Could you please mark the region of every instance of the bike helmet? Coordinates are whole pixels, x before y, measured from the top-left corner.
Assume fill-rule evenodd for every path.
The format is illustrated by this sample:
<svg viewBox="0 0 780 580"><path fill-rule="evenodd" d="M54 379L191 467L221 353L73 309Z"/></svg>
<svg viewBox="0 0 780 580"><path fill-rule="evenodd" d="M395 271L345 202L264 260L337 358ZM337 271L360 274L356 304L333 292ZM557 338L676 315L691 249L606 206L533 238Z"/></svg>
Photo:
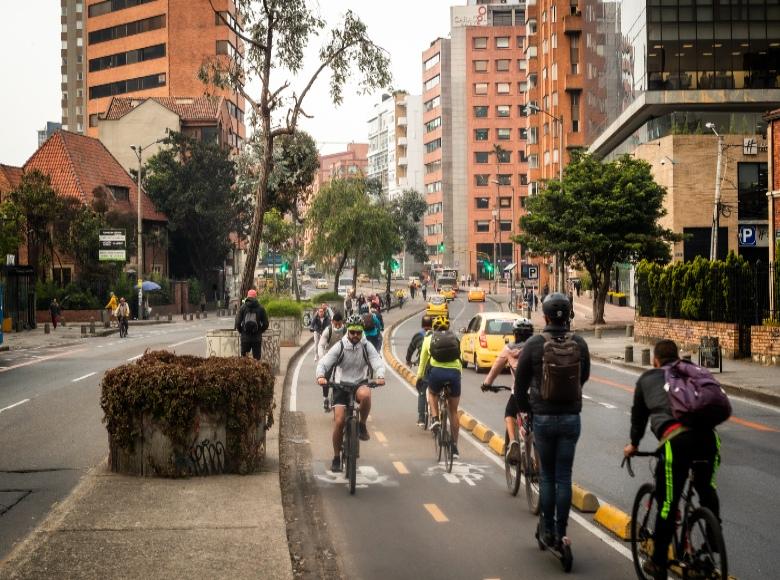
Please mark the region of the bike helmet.
<svg viewBox="0 0 780 580"><path fill-rule="evenodd" d="M551 320L559 322L565 322L569 320L572 309L571 304L567 296L561 293L556 292L547 296L542 305L543 307L543 313Z"/></svg>
<svg viewBox="0 0 780 580"><path fill-rule="evenodd" d="M424 328L431 328L432 326L433 320L431 316L429 315L424 315L421 320L421 327Z"/></svg>
<svg viewBox="0 0 780 580"><path fill-rule="evenodd" d="M524 342L533 335L534 331L533 325L529 319L521 318L514 321L513 326L513 332L516 342Z"/></svg>
<svg viewBox="0 0 780 580"><path fill-rule="evenodd" d="M448 317L444 315L441 315L434 318L432 325L433 330L449 330L449 321Z"/></svg>
<svg viewBox="0 0 780 580"><path fill-rule="evenodd" d="M347 318L346 323L347 330L363 330L364 328L362 317L358 314L352 314Z"/></svg>

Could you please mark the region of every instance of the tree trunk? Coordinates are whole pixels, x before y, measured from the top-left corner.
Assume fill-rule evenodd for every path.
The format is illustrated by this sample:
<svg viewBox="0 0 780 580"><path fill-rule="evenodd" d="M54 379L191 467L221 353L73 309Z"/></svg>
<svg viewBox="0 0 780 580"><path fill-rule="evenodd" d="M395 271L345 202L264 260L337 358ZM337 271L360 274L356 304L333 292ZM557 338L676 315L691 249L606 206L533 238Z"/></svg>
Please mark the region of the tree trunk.
<svg viewBox="0 0 780 580"><path fill-rule="evenodd" d="M606 269L605 271L600 272L598 276L594 278L594 283L593 287L594 291L593 306L593 324L605 324L604 312L606 297L610 281L610 270Z"/></svg>
<svg viewBox="0 0 780 580"><path fill-rule="evenodd" d="M358 253L356 253L354 261L353 274L353 284L352 286L357 296L357 282L358 260Z"/></svg>
<svg viewBox="0 0 780 580"><path fill-rule="evenodd" d="M348 257L348 253L349 252L345 251L342 256L340 260L335 273L334 282L334 287L333 292L336 293L338 292L338 285L341 273L344 267L344 265Z"/></svg>

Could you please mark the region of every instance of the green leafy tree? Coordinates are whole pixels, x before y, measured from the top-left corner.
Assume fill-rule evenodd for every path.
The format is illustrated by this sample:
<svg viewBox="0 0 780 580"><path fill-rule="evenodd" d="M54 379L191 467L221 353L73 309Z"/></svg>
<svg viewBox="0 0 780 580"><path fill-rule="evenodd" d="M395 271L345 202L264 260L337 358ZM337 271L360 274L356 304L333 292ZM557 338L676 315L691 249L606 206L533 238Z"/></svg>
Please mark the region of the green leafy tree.
<svg viewBox="0 0 780 580"><path fill-rule="evenodd" d="M238 220L243 206L240 194L234 187L235 169L226 150L215 144L198 141L179 133L171 133L164 141L167 147L148 160L144 172L144 188L157 208L168 216L169 243L172 259L171 270L182 277L194 274L204 285L207 280L207 275L210 270L221 266L230 248L229 233Z"/></svg>
<svg viewBox="0 0 780 580"><path fill-rule="evenodd" d="M296 89L291 86L291 80L302 73L304 66L304 52L311 39L325 31L326 23L316 15L306 0L236 0L237 7L243 18L243 29L239 29L223 17L223 23L232 29L245 43L244 59L216 56L201 67L200 78L205 82L222 87L230 86L242 92L251 108L257 134L262 142L262 156L257 168L257 183L253 193L254 205L246 264L242 278L241 294L245 294L252 284L263 227L263 219L270 206L268 188L274 161L275 139L294 134L301 116L306 116L304 105L311 88L325 74L330 73L330 99L336 106L342 102L344 88L356 71L358 88L362 93L390 85L389 58L384 50L373 43L367 33L365 24L351 11L346 12L343 22L324 34L325 40L311 75L303 78L301 86ZM259 94L251 95L244 90L244 81L249 78L259 79ZM216 15L222 14L209 0Z"/></svg>
<svg viewBox="0 0 780 580"><path fill-rule="evenodd" d="M665 189L653 180L649 164L626 155L615 161L603 162L585 153L575 153L564 174L563 181L551 180L540 195L530 197L527 201L528 214L521 218L521 235L516 237L517 241L533 252L559 255L581 264L589 274L593 282L593 321L604 324L604 306L615 263L635 262L649 255L659 262L668 261L670 257L668 242L679 241L683 237L659 226L659 221L666 213L663 203Z"/></svg>
<svg viewBox="0 0 780 580"><path fill-rule="evenodd" d="M8 254L15 254L22 242L25 228L25 217L20 206L9 199L0 203L0 256L4 256Z"/></svg>
<svg viewBox="0 0 780 580"><path fill-rule="evenodd" d="M413 189L407 189L391 201L390 209L395 235L398 242L397 246L393 248L390 255L385 257L386 292L390 292L392 273L392 255L402 251L423 263L428 259L427 248L420 231L420 223L427 208L427 204L423 195Z"/></svg>

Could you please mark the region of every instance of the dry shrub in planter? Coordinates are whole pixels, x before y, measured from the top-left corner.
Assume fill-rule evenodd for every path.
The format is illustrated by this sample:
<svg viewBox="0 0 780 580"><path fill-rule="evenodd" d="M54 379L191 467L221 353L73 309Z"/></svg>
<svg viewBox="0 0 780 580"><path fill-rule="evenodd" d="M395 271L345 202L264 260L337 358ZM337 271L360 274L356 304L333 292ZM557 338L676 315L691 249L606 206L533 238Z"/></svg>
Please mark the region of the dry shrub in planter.
<svg viewBox="0 0 780 580"><path fill-rule="evenodd" d="M101 406L105 413L104 420L112 446L133 454L137 442L142 440L144 418L151 419L162 433L170 439L174 456L168 466L154 466L159 475L181 476L187 474L174 458L187 456L199 430L199 416L206 414L222 418L225 423L225 472L246 474L255 471L261 460L256 439L257 426L263 422L270 429L274 404L274 378L268 364L248 357L234 358L181 356L165 351L148 351L134 362L107 371L102 382Z"/></svg>

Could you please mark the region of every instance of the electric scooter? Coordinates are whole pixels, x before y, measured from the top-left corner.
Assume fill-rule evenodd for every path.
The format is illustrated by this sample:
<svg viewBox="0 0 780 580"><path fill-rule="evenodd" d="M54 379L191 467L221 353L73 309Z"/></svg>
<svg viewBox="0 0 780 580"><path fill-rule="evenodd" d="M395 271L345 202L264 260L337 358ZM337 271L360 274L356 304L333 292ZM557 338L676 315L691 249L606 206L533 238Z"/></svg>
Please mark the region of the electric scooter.
<svg viewBox="0 0 780 580"><path fill-rule="evenodd" d="M540 550L544 551L547 550L559 560L565 572L568 573L572 570L573 562L573 557L569 543L563 543L560 548L556 545L549 545L544 540L544 535L541 531L542 527L541 513L540 518L536 531L535 536Z"/></svg>

